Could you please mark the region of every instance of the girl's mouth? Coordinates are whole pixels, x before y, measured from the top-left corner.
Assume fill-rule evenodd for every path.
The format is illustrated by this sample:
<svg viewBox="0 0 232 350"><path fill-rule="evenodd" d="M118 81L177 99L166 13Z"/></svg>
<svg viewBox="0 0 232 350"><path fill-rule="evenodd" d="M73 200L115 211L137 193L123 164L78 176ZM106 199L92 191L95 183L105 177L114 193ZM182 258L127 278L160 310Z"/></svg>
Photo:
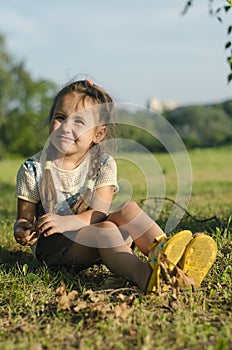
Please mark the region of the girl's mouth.
<svg viewBox="0 0 232 350"><path fill-rule="evenodd" d="M59 136L57 137L63 141L71 142L69 141L74 142L76 141L72 138L62 135L63 136Z"/></svg>

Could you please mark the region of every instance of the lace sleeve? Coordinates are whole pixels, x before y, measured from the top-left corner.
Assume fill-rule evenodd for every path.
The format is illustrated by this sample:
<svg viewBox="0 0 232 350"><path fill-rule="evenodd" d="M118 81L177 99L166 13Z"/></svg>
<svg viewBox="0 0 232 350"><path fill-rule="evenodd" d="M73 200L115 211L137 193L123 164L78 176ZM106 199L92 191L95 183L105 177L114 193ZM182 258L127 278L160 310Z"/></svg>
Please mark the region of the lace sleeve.
<svg viewBox="0 0 232 350"><path fill-rule="evenodd" d="M105 159L104 158L103 164L101 168L100 173L97 179L95 188L97 189L101 187L108 186L112 185L115 186L115 192L119 191L118 190L117 175L117 167L116 162L113 157L109 156Z"/></svg>
<svg viewBox="0 0 232 350"><path fill-rule="evenodd" d="M38 184L36 178L36 169L32 159L28 159L25 163L21 165L17 174L16 187L15 191L15 195L17 198L24 199L33 203L37 203L40 201L40 197L38 188Z"/></svg>

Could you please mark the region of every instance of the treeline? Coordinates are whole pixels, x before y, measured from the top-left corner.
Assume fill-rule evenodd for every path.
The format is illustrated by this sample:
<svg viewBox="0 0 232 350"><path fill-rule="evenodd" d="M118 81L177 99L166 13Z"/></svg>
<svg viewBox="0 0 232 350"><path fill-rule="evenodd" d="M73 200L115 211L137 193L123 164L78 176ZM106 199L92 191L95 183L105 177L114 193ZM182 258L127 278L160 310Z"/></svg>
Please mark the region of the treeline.
<svg viewBox="0 0 232 350"><path fill-rule="evenodd" d="M176 109L172 111L166 112L166 118L175 128L188 148L197 147L215 147L232 143L232 99L221 103L202 106L189 106Z"/></svg>
<svg viewBox="0 0 232 350"><path fill-rule="evenodd" d="M145 109L141 109L132 113L123 108L119 119L123 121L123 125L119 127L119 136L126 138L135 140L152 152L159 152L166 151L167 145L170 145L173 150L181 144L178 140L178 136L180 137L187 149L196 148L214 147L232 144L232 99L221 103L206 105L197 105L180 107L174 110L167 110L160 116ZM136 149L136 144L128 146L132 150Z"/></svg>
<svg viewBox="0 0 232 350"><path fill-rule="evenodd" d="M46 124L46 120L53 98L57 91L56 85L51 80L34 79L25 67L24 62L19 62L12 57L7 50L5 38L0 35L0 159L5 157L20 156L26 157L32 155L42 148L48 136L48 127ZM117 137L135 141L127 143L127 150L138 150L138 145L142 145L151 152L155 152L164 151L167 143L172 143L172 149L175 149L176 143L176 137L172 138L173 134L166 125L171 125L184 142L187 148L202 147L215 147L232 143L232 100L221 103L203 106L188 106L179 108L172 111L165 111L160 119L153 113L144 108L137 109L133 111L126 108L120 108L118 112L118 117L119 123L117 129Z"/></svg>
<svg viewBox="0 0 232 350"><path fill-rule="evenodd" d="M32 78L32 76L25 67L24 61L18 61L13 57L9 53L6 46L5 38L0 34L0 158L4 158L12 155L27 156L37 151L43 145L47 135L47 128L44 127L49 108L51 104L51 100L55 93L56 87L54 83L48 80L37 80Z"/></svg>

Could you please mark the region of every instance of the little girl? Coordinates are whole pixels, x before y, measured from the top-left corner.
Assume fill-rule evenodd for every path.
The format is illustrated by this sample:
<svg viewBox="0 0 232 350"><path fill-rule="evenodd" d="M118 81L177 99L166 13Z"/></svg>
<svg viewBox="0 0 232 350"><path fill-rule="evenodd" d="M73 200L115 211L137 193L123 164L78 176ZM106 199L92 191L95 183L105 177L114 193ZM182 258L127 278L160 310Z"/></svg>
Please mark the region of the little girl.
<svg viewBox="0 0 232 350"><path fill-rule="evenodd" d="M116 163L113 157L103 151L102 145L113 123L114 111L114 104L112 98L101 88L89 80L81 80L70 84L64 88L56 95L49 114L50 132L49 139L44 149L24 162L18 171L16 189L16 196L18 200L18 214L14 229L15 238L18 243L31 246L35 257L49 266L54 265L73 266L81 270L100 262L104 263L111 271L136 285L145 293L158 290L161 258L161 252L165 257L167 266L172 272L178 263L184 273L193 278L195 286L198 287L207 273L216 258L216 245L212 238L202 234L192 238L192 233L186 230L178 233L168 240L162 229L133 202L126 203L109 215L110 208L113 196L117 189ZM131 241L149 258L147 262L140 260L131 248Z"/></svg>

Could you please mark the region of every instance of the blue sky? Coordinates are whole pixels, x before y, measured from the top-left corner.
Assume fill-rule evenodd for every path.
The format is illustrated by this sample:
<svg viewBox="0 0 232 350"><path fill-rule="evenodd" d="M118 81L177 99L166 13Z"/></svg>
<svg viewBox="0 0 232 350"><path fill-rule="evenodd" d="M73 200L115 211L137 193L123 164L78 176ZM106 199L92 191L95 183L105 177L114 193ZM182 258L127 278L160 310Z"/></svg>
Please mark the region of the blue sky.
<svg viewBox="0 0 232 350"><path fill-rule="evenodd" d="M228 67L226 62L224 46L226 39L227 15L223 24L208 15L207 0L195 0L195 4L186 16L179 16L186 0L157 0L114 0L110 1L102 0L65 0L49 0L45 2L26 0L10 0L2 2L0 12L0 33L5 34L9 51L18 60L23 59L27 68L35 78L44 78L53 80L61 86L76 76L88 75L98 84L104 87L119 101L144 106L150 97L156 97L163 101L172 100L177 100L184 104L217 102L231 98L232 85L227 84ZM219 4L225 4L225 0L215 2Z"/></svg>

